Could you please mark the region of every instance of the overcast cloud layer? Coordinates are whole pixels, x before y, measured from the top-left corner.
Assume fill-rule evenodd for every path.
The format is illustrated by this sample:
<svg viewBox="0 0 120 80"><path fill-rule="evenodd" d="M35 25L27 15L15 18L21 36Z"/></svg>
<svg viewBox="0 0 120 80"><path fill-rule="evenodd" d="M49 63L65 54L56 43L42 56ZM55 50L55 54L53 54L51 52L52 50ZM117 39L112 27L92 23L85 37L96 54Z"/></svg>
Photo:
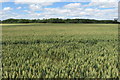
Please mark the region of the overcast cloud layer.
<svg viewBox="0 0 120 80"><path fill-rule="evenodd" d="M0 19L2 20L10 18L25 19L35 19L52 18L77 18L94 19L109 19L113 20L113 19L118 17L118 0L97 0L97 3L96 0L84 0L84 2L81 1L83 0L76 0L72 1L72 0L70 2L67 0L0 0L1 3L2 1L2 9L0 9L0 16L1 14Z"/></svg>

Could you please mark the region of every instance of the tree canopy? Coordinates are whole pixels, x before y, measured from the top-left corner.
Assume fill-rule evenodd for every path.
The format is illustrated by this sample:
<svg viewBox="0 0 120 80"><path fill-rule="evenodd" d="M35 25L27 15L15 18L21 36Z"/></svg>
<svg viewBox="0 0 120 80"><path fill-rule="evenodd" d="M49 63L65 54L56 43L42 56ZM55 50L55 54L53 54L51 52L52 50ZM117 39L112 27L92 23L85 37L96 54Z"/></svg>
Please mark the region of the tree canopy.
<svg viewBox="0 0 120 80"><path fill-rule="evenodd" d="M0 23L118 23L117 20L101 20L87 19L61 19L57 18L43 19L31 19L33 20L27 19L14 19L10 18L12 19L1 20L3 21L0 20Z"/></svg>

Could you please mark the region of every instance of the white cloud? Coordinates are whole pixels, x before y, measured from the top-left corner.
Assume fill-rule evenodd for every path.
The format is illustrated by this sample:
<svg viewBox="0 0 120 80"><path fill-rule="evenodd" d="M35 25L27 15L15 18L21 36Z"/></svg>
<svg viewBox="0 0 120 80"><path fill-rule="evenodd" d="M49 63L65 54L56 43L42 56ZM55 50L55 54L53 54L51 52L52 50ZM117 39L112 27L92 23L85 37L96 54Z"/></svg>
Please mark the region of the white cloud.
<svg viewBox="0 0 120 80"><path fill-rule="evenodd" d="M6 7L2 9L5 11L9 11L13 9L10 7Z"/></svg>
<svg viewBox="0 0 120 80"><path fill-rule="evenodd" d="M0 0L0 2L9 2L11 0Z"/></svg>
<svg viewBox="0 0 120 80"><path fill-rule="evenodd" d="M48 6L53 4L54 2L59 1L61 0L15 0L14 2L17 4L28 4L30 9L30 10L34 11L38 11L43 9L44 6Z"/></svg>
<svg viewBox="0 0 120 80"><path fill-rule="evenodd" d="M94 7L105 8L114 8L118 7L118 3L116 2L92 2L87 5L86 6L86 7L90 7L90 6Z"/></svg>
<svg viewBox="0 0 120 80"><path fill-rule="evenodd" d="M79 3L71 3L64 6L66 8L78 8L82 5Z"/></svg>
<svg viewBox="0 0 120 80"><path fill-rule="evenodd" d="M95 9L88 7L85 8L83 7L73 9L69 8L60 7L58 8L43 8L41 13L38 13L32 10L24 10L26 13L27 11L27 13L23 15L24 14L21 14L17 13L13 15L12 12L6 13L8 15L5 15L5 13L3 18L9 18L13 17L20 18L37 19L50 18L83 18L88 19L86 18L93 19L112 19L117 18L117 9L105 9L93 8Z"/></svg>
<svg viewBox="0 0 120 80"><path fill-rule="evenodd" d="M49 2L50 3L46 3L42 2L44 3L36 3L38 4L33 3L29 4L29 8L34 11L41 10L42 10L44 6L48 6L53 4Z"/></svg>
<svg viewBox="0 0 120 80"><path fill-rule="evenodd" d="M48 2L116 2L120 1L120 0L0 0L0 2L5 2L5 1L9 2L13 2L26 3L35 3Z"/></svg>
<svg viewBox="0 0 120 80"><path fill-rule="evenodd" d="M29 3L40 3L53 2L60 2L62 0L15 0L16 3L24 3L22 4Z"/></svg>
<svg viewBox="0 0 120 80"><path fill-rule="evenodd" d="M85 9L86 12L91 12L95 11L95 9L89 8Z"/></svg>
<svg viewBox="0 0 120 80"><path fill-rule="evenodd" d="M41 8L41 5L37 4L30 4L29 7L31 10L36 11L37 10L41 10L42 6Z"/></svg>
<svg viewBox="0 0 120 80"><path fill-rule="evenodd" d="M39 3L34 3L38 0L33 0L32 3L27 3L31 0L14 0L17 1L18 1L17 3L28 4L28 8L29 6L30 10L24 10L24 12L28 12L27 13L23 15L24 14L21 14L17 13L13 15L11 11L11 13L7 13L3 15L5 16L2 18L6 18L4 19L12 17L19 18L37 19L40 18L38 19L47 18L83 18L98 19L113 19L117 17L117 7L115 2L95 2L95 0L93 0L93 2L88 3L90 4L84 5L80 3L70 3L64 6L55 8L44 8L44 6L48 6L53 4L56 0L54 0L51 2L49 2L49 0L48 1L46 0L40 1L42 0L39 0ZM112 8L110 9L100 9L102 8ZM41 11L41 13L35 12L37 11ZM66 0L62 0L64 1ZM21 1L20 3L19 1ZM47 2L44 2L46 1L47 1ZM70 2L69 0L68 2ZM9 8L8 10L10 10Z"/></svg>
<svg viewBox="0 0 120 80"><path fill-rule="evenodd" d="M91 2L118 2L120 0L91 0Z"/></svg>
<svg viewBox="0 0 120 80"><path fill-rule="evenodd" d="M15 9L21 9L23 7L18 7Z"/></svg>

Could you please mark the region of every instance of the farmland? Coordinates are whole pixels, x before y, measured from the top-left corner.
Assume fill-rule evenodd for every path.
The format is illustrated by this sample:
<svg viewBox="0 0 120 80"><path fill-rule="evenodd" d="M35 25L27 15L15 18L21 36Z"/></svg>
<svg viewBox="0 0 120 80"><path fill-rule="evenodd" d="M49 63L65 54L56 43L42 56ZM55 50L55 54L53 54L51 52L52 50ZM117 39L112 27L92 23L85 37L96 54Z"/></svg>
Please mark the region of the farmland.
<svg viewBox="0 0 120 80"><path fill-rule="evenodd" d="M86 78L84 77L91 78L115 78L119 76L118 55L118 25L116 24L51 24L45 23L47 24L42 24L36 23L38 24L3 24L2 35L2 49L3 77L6 78L58 78Z"/></svg>

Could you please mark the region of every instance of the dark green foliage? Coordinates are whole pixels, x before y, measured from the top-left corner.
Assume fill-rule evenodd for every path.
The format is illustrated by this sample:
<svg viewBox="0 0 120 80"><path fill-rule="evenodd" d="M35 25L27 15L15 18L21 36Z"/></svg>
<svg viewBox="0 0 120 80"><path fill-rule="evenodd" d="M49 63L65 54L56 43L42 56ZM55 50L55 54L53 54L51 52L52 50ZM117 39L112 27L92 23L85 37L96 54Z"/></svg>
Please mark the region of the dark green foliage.
<svg viewBox="0 0 120 80"><path fill-rule="evenodd" d="M101 20L87 19L62 19L56 18L52 18L50 19L41 19L43 20L37 19L32 20L26 19L11 19L3 20L2 23L119 23L115 20Z"/></svg>

